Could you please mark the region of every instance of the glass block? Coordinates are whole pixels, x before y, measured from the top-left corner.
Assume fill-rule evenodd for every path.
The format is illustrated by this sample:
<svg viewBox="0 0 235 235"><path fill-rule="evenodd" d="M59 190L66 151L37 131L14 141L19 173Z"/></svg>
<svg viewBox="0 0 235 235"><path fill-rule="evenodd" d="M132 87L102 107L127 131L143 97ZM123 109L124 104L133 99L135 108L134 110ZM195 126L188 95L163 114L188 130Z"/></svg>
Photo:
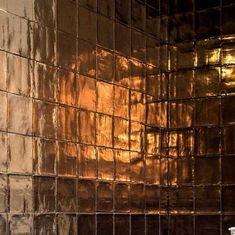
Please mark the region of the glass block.
<svg viewBox="0 0 235 235"><path fill-rule="evenodd" d="M97 26L97 17L95 13L89 10L82 7L79 7L78 12L78 35L80 39L83 39L94 43L96 42Z"/></svg>
<svg viewBox="0 0 235 235"><path fill-rule="evenodd" d="M19 135L9 134L8 139L8 170L9 172L28 173L32 173L32 153L33 149L32 138ZM18 163L21 162L21 164Z"/></svg>
<svg viewBox="0 0 235 235"><path fill-rule="evenodd" d="M34 48L32 52L32 56L35 60L49 64L50 64L54 65L56 60L56 32L53 30L35 23L31 23L31 26L33 34L33 46ZM46 7L47 4L45 0L41 1L42 3L43 1ZM49 0L51 1L47 1L49 3L53 1L53 2L56 0ZM39 14L43 14L47 11L45 8L45 11ZM48 14L46 17L48 20L50 17ZM42 8L40 10L44 8L43 6L39 6ZM35 2L40 2L39 0Z"/></svg>
<svg viewBox="0 0 235 235"><path fill-rule="evenodd" d="M112 180L114 176L114 157L113 150L104 148L99 148L98 150L97 148L98 164L98 177L99 179Z"/></svg>
<svg viewBox="0 0 235 235"><path fill-rule="evenodd" d="M168 207L169 209L169 188L165 187L161 187L160 190L160 211L161 213L165 212L169 210ZM162 224L162 219L161 222Z"/></svg>
<svg viewBox="0 0 235 235"><path fill-rule="evenodd" d="M129 147L129 121L128 121L124 119L118 118L114 118L114 146L115 148L128 149Z"/></svg>
<svg viewBox="0 0 235 235"><path fill-rule="evenodd" d="M33 219L31 215L20 214L16 215L11 215L9 221L9 228L12 235L22 234L27 235L28 235L32 234L33 230Z"/></svg>
<svg viewBox="0 0 235 235"><path fill-rule="evenodd" d="M78 167L79 177L84 178L96 178L97 174L97 164L96 153L96 149L92 146L78 145L78 161L79 159Z"/></svg>
<svg viewBox="0 0 235 235"><path fill-rule="evenodd" d="M56 224L54 215L50 215L40 214L34 217L34 219L33 224L34 222L34 233L37 234L46 234L51 235L56 233Z"/></svg>
<svg viewBox="0 0 235 235"><path fill-rule="evenodd" d="M130 81L130 85L131 89L139 90L141 91L145 91L145 85L146 69L143 63L140 62L136 60L131 60L130 63L131 72Z"/></svg>
<svg viewBox="0 0 235 235"><path fill-rule="evenodd" d="M108 235L113 234L113 215L111 214L107 214L103 215L99 214L98 216L97 214L97 235Z"/></svg>
<svg viewBox="0 0 235 235"><path fill-rule="evenodd" d="M185 156L192 155L194 150L194 140L193 131L178 131L177 135L178 147L178 154L181 156Z"/></svg>
<svg viewBox="0 0 235 235"><path fill-rule="evenodd" d="M96 144L102 146L112 146L113 141L112 140L112 117L105 115L100 114L96 114Z"/></svg>
<svg viewBox="0 0 235 235"><path fill-rule="evenodd" d="M37 174L41 175L47 174L52 175L56 173L56 142L51 140L48 140L36 138L33 141L33 164L34 172Z"/></svg>
<svg viewBox="0 0 235 235"><path fill-rule="evenodd" d="M114 14L114 10L115 2L114 0L108 1L110 0L98 0L98 4L97 2L98 8L98 13L102 14L103 15L104 15L109 18L113 18Z"/></svg>
<svg viewBox="0 0 235 235"><path fill-rule="evenodd" d="M159 216L157 215L147 215L146 218L146 235L159 235Z"/></svg>
<svg viewBox="0 0 235 235"><path fill-rule="evenodd" d="M229 95L233 95L235 90L234 84L235 76L235 67L231 66L227 66L229 67L223 67L222 70L222 92Z"/></svg>
<svg viewBox="0 0 235 235"><path fill-rule="evenodd" d="M42 23L40 24L46 25L51 27L55 26L56 5L56 1L54 0L36 0L34 4L34 11L35 19L36 21Z"/></svg>
<svg viewBox="0 0 235 235"><path fill-rule="evenodd" d="M113 41L114 35L113 36L114 29L113 31L114 26L113 21L109 19L108 18L101 15L98 15L98 25L97 23L98 31L97 37L98 43L99 45L105 47L109 49L113 49Z"/></svg>
<svg viewBox="0 0 235 235"><path fill-rule="evenodd" d="M115 186L115 191L114 195L115 199L114 198L115 207L115 211L118 212L126 212L130 211L130 188L128 184L122 183L116 183Z"/></svg>
<svg viewBox="0 0 235 235"><path fill-rule="evenodd" d="M7 147L8 143L8 137L6 133L0 133L0 154L1 152L0 157L0 172L6 172L7 170L7 164L8 158L7 160L8 151Z"/></svg>
<svg viewBox="0 0 235 235"><path fill-rule="evenodd" d="M219 212L220 210L220 187L212 186L206 186L204 187L196 187L195 192L195 205L196 211L201 212L207 212L205 213L212 212Z"/></svg>
<svg viewBox="0 0 235 235"><path fill-rule="evenodd" d="M56 187L56 183L54 178L44 177L34 177L33 181L34 199L34 207L35 211L39 213L46 212L54 212L55 210L55 200L56 190L55 192Z"/></svg>
<svg viewBox="0 0 235 235"><path fill-rule="evenodd" d="M77 170L77 152L76 145L72 143L62 142L58 142L58 155L57 160L58 158L58 164L57 166L59 175L72 176L76 176Z"/></svg>
<svg viewBox="0 0 235 235"><path fill-rule="evenodd" d="M76 36L76 17L77 19L76 10L76 1L72 1L60 0L57 3L57 26L59 30L73 35ZM69 15L68 13L69 11Z"/></svg>
<svg viewBox="0 0 235 235"><path fill-rule="evenodd" d="M141 235L145 233L145 216L143 215L131 215L131 235Z"/></svg>
<svg viewBox="0 0 235 235"><path fill-rule="evenodd" d="M119 23L116 23L115 26L115 50L119 52L120 53L125 54L123 55L128 56L130 55L131 41L131 33L130 29L123 25Z"/></svg>
<svg viewBox="0 0 235 235"><path fill-rule="evenodd" d="M219 114L220 100L218 99L197 99L196 102L195 109L196 109L195 113L196 117L195 116L196 121L196 125L217 125L219 121Z"/></svg>
<svg viewBox="0 0 235 235"><path fill-rule="evenodd" d="M128 151L116 150L115 151L115 179L121 181L129 181L130 179L130 153Z"/></svg>
<svg viewBox="0 0 235 235"><path fill-rule="evenodd" d="M142 61L145 61L146 59L146 36L144 34L132 29L131 34L131 53L132 57L133 57Z"/></svg>
<svg viewBox="0 0 235 235"><path fill-rule="evenodd" d="M155 213L159 211L160 193L160 188L158 186L152 185L146 185L145 188L145 195L146 211L149 213Z"/></svg>
<svg viewBox="0 0 235 235"><path fill-rule="evenodd" d="M75 108L67 107L59 107L58 110L58 138L63 140L76 141L77 134L76 131L76 127L77 123L76 118L76 110Z"/></svg>
<svg viewBox="0 0 235 235"><path fill-rule="evenodd" d="M229 186L223 186L222 189L222 209L224 212L228 212L233 213L235 209L235 203L234 199L235 195L235 186L231 186L233 185Z"/></svg>
<svg viewBox="0 0 235 235"><path fill-rule="evenodd" d="M9 110L8 129L10 131L19 133L24 134L31 134L32 128L32 102L30 99L13 95L8 95L8 106ZM6 105L3 107L7 107Z"/></svg>
<svg viewBox="0 0 235 235"><path fill-rule="evenodd" d="M207 184L219 184L220 182L220 176L219 159L214 157L209 157L211 158L196 158L195 161L195 183L204 185Z"/></svg>
<svg viewBox="0 0 235 235"><path fill-rule="evenodd" d="M214 37L219 35L220 33L220 10L218 9L208 9L208 10L197 12L196 15L195 20L196 36L198 39L205 38ZM208 19L211 19L209 22ZM219 1L215 1L213 2L217 2Z"/></svg>
<svg viewBox="0 0 235 235"><path fill-rule="evenodd" d="M143 213L144 211L145 206L144 199L144 185L142 184L131 184L130 187L130 204L131 212L134 213Z"/></svg>
<svg viewBox="0 0 235 235"><path fill-rule="evenodd" d="M178 175L178 162L176 158L169 158L168 163L168 185L177 185L178 181L177 183Z"/></svg>
<svg viewBox="0 0 235 235"><path fill-rule="evenodd" d="M83 213L94 212L95 210L95 198L96 186L95 182L86 180L79 180L78 183L78 211Z"/></svg>
<svg viewBox="0 0 235 235"><path fill-rule="evenodd" d="M0 233L3 234L7 234L7 216L3 214L0 214Z"/></svg>
<svg viewBox="0 0 235 235"><path fill-rule="evenodd" d="M221 43L220 39L215 38L217 39L204 40L198 41L196 44L196 62L197 66L210 65L220 64L221 55L221 51L220 46L221 48ZM210 71L209 67L208 70L209 71Z"/></svg>
<svg viewBox="0 0 235 235"><path fill-rule="evenodd" d="M221 109L222 107L221 113L222 111L222 123L225 124L234 124L235 122L235 115L233 111L234 109L234 102L235 96L227 96L222 99Z"/></svg>
<svg viewBox="0 0 235 235"><path fill-rule="evenodd" d="M189 215L173 215L169 217L169 235L172 235L176 233L184 235L191 234L193 234L194 226L193 227L194 223L193 216Z"/></svg>
<svg viewBox="0 0 235 235"><path fill-rule="evenodd" d="M178 176L177 183L180 185L192 185L193 181L193 159L191 158L186 157L184 158L179 159L177 165L178 163Z"/></svg>
<svg viewBox="0 0 235 235"><path fill-rule="evenodd" d="M147 108L146 106L147 124L148 124L152 126L160 126L161 124L160 116L161 110L161 103L154 100L154 97L148 96L147 97Z"/></svg>
<svg viewBox="0 0 235 235"><path fill-rule="evenodd" d="M7 54L7 64L8 68L7 72L8 90L9 92L16 93L28 96L31 95L31 85L33 74L33 69L32 62L31 62L27 59L9 54L8 56Z"/></svg>
<svg viewBox="0 0 235 235"><path fill-rule="evenodd" d="M159 9L155 9L152 7L146 6L146 31L150 34L151 34L155 37L159 39L160 37L160 24ZM152 5L158 5L159 7L159 1L149 0L152 1Z"/></svg>
<svg viewBox="0 0 235 235"><path fill-rule="evenodd" d="M146 11L145 4L137 0L132 0L131 3L132 3L131 8L131 24L132 26L137 28L141 30L144 30L146 25L146 21L145 23L146 17Z"/></svg>
<svg viewBox="0 0 235 235"><path fill-rule="evenodd" d="M59 70L58 75L58 80L57 95L57 99L59 103L65 104L73 106L75 105L76 86L76 76L74 73L65 71L63 70Z"/></svg>
<svg viewBox="0 0 235 235"><path fill-rule="evenodd" d="M224 184L234 184L235 182L235 175L233 165L234 167L235 161L235 157L233 156L229 157L231 156L226 156L222 157L222 180Z"/></svg>
<svg viewBox="0 0 235 235"><path fill-rule="evenodd" d="M113 113L113 96L114 94L113 89L113 85L111 85L111 84L99 81L97 81L97 111L103 113L112 115Z"/></svg>
<svg viewBox="0 0 235 235"><path fill-rule="evenodd" d="M130 180L133 182L144 182L145 172L145 166L144 161L145 159L143 154L141 153L135 152L131 152L130 155Z"/></svg>
<svg viewBox="0 0 235 235"><path fill-rule="evenodd" d="M6 130L7 128L7 118L8 120L7 113L7 104L8 100L7 100L8 98L6 93L0 92L0 105L1 109L0 118L0 129L2 130ZM15 123L12 124L15 125Z"/></svg>
<svg viewBox="0 0 235 235"><path fill-rule="evenodd" d="M195 55L194 48L192 43L185 43L183 44L178 44L177 47L177 67L178 69L182 69L193 68L195 65Z"/></svg>
<svg viewBox="0 0 235 235"><path fill-rule="evenodd" d="M191 127L193 123L193 110L194 106L193 101L189 100L182 100L184 101L179 101L173 102L175 101L170 102L170 127L172 128L176 128ZM206 108L205 110L206 114L212 116L212 115ZM201 112L199 114L199 109L200 111L202 110L198 108L198 115L202 115ZM206 119L200 118L200 120L202 119L203 121ZM205 100L201 101L204 102L205 102Z"/></svg>
<svg viewBox="0 0 235 235"><path fill-rule="evenodd" d="M95 235L96 226L95 219L95 215L80 214L79 216L78 214L78 235Z"/></svg>
<svg viewBox="0 0 235 235"><path fill-rule="evenodd" d="M77 134L79 142L90 144L94 144L95 142L95 114L91 112L81 111L77 113L78 117L78 127Z"/></svg>
<svg viewBox="0 0 235 235"><path fill-rule="evenodd" d="M78 70L81 74L85 75L89 75L94 76L96 73L96 46L87 42L82 40L78 40Z"/></svg>
<svg viewBox="0 0 235 235"><path fill-rule="evenodd" d="M233 36L226 36L222 38L222 64L226 65L233 64L234 64L234 53L235 55L234 46L235 41ZM233 71L232 66L230 67L228 67L228 70L226 74L225 75L232 75ZM227 67L222 68L226 71L227 70Z"/></svg>
<svg viewBox="0 0 235 235"><path fill-rule="evenodd" d="M222 133L222 153L225 154L231 154L235 153L235 144L233 140L235 138L233 137L235 133L235 126L227 126L229 127L224 127Z"/></svg>
<svg viewBox="0 0 235 235"><path fill-rule="evenodd" d="M220 69L218 68L214 68L208 69L202 69L196 70L195 75L195 96L199 97L208 96L214 96L219 94L220 92Z"/></svg>
<svg viewBox="0 0 235 235"><path fill-rule="evenodd" d="M7 63L8 65L7 60L7 54L5 52L1 51L0 54L0 58L1 62L0 67L0 78L1 76L0 85L0 90L6 90L7 88ZM2 22L3 22L1 18L1 14L0 13L0 18ZM0 41L3 42L3 39L2 41L0 37ZM1 45L0 43L0 47L1 49Z"/></svg>
<svg viewBox="0 0 235 235"><path fill-rule="evenodd" d="M115 61L115 82L122 85L127 87L129 86L130 72L130 65L129 60L125 57L117 55L116 54Z"/></svg>
<svg viewBox="0 0 235 235"><path fill-rule="evenodd" d="M133 151L139 151L143 150L144 144L143 146L144 136L144 125L141 124L137 122L130 122L130 149Z"/></svg>
<svg viewBox="0 0 235 235"><path fill-rule="evenodd" d="M160 66L160 44L158 40L155 40L149 37L147 37L146 44L146 59L147 63L148 63L155 66L159 68Z"/></svg>
<svg viewBox="0 0 235 235"><path fill-rule="evenodd" d="M47 103L39 101L34 101L33 104L33 132L38 136L43 136L51 138L55 138L56 134L57 120L57 108L55 104Z"/></svg>
<svg viewBox="0 0 235 235"><path fill-rule="evenodd" d="M58 178L57 181L57 210L60 212L74 212L77 210L76 195L76 181L75 179L67 178Z"/></svg>
<svg viewBox="0 0 235 235"><path fill-rule="evenodd" d="M232 6L227 6L223 8L222 21L223 33L228 34L233 34L235 32L234 17L234 13L233 15L235 7L234 5L230 5ZM232 3L234 3L233 1Z"/></svg>
<svg viewBox="0 0 235 235"><path fill-rule="evenodd" d="M69 35L61 32L57 32L57 64L62 67L67 69L74 70L76 67L76 38Z"/></svg>
<svg viewBox="0 0 235 235"><path fill-rule="evenodd" d="M161 168L160 173L161 171L160 178L160 185L167 185L168 183L168 159L166 157L162 157L160 160L160 164Z"/></svg>
<svg viewBox="0 0 235 235"><path fill-rule="evenodd" d="M115 235L119 235L120 234L125 235L129 235L130 233L130 216L128 215L120 214L116 214L114 219L115 221Z"/></svg>
<svg viewBox="0 0 235 235"><path fill-rule="evenodd" d="M143 122L145 121L145 107L146 99L144 94L136 91L131 91L131 98L130 103L131 101L131 109L130 111L131 115L131 119L136 121Z"/></svg>
<svg viewBox="0 0 235 235"><path fill-rule="evenodd" d="M188 213L186 212L192 212L193 210L193 188L191 187L181 187L179 188L171 188L171 190L169 192L169 209L173 211Z"/></svg>
<svg viewBox="0 0 235 235"><path fill-rule="evenodd" d="M97 6L96 1L97 0L78 0L78 2L80 5L92 10L95 10Z"/></svg>
<svg viewBox="0 0 235 235"><path fill-rule="evenodd" d="M208 234L219 235L220 233L220 216L214 216L202 215L200 216L196 216L195 221L195 226L196 230L195 231L195 235L204 235Z"/></svg>
<svg viewBox="0 0 235 235"><path fill-rule="evenodd" d="M113 81L114 77L114 58L113 54L106 50L99 48L97 50L97 74L99 79L101 79L109 81Z"/></svg>
<svg viewBox="0 0 235 235"><path fill-rule="evenodd" d="M160 184L160 158L156 156L152 155L154 156L147 155L145 161L145 179L147 183L154 184Z"/></svg>
<svg viewBox="0 0 235 235"><path fill-rule="evenodd" d="M47 65L35 62L34 65L34 72L32 88L32 93L33 97L41 99L43 99L51 101L55 101L57 88L56 85L57 73L57 69L51 66L47 66Z"/></svg>
<svg viewBox="0 0 235 235"><path fill-rule="evenodd" d="M123 87L119 86L114 86L114 115L117 116L128 119L127 118L129 117L129 90Z"/></svg>
<svg viewBox="0 0 235 235"><path fill-rule="evenodd" d="M71 234L77 234L77 226L76 215L70 215L62 214L57 216L57 233L58 235Z"/></svg>
<svg viewBox="0 0 235 235"><path fill-rule="evenodd" d="M215 154L219 154L220 148L219 150L220 140L220 132L219 128L212 127L214 128L204 128L196 129L195 134L195 150L197 155L202 155L207 154L205 155Z"/></svg>
<svg viewBox="0 0 235 235"><path fill-rule="evenodd" d="M97 210L99 211L112 212L113 210L113 187L112 183L104 182L99 182L97 186Z"/></svg>
<svg viewBox="0 0 235 235"><path fill-rule="evenodd" d="M14 15L8 15L8 37L7 50L12 53L17 54L19 54L26 57L29 57L31 52L30 40L30 28L27 20Z"/></svg>
<svg viewBox="0 0 235 235"><path fill-rule="evenodd" d="M232 233L228 230L231 226L232 228L235 222L235 216L231 215L232 216L228 215L224 215L222 221L222 228L223 226L222 234L227 235L231 234Z"/></svg>
<svg viewBox="0 0 235 235"><path fill-rule="evenodd" d="M158 131L156 131L151 128L147 128L146 131L146 150L148 154L159 154L160 152L161 139L160 132Z"/></svg>
<svg viewBox="0 0 235 235"><path fill-rule="evenodd" d="M33 196L32 193L32 178L28 176L11 176L9 177L10 197L10 211L13 212L24 213L31 212L33 208L32 207L32 200Z"/></svg>
<svg viewBox="0 0 235 235"><path fill-rule="evenodd" d="M131 8L131 2L129 1L115 0L115 15L117 20L123 22L121 23L130 24Z"/></svg>
<svg viewBox="0 0 235 235"><path fill-rule="evenodd" d="M170 76L170 97L173 98L188 98L192 97L193 93L193 84L194 74L192 70L187 70L189 71L181 71L173 73Z"/></svg>
<svg viewBox="0 0 235 235"><path fill-rule="evenodd" d="M78 108L82 108L94 111L95 110L96 100L96 83L95 79L94 79L80 75L78 75L78 87L77 96Z"/></svg>
<svg viewBox="0 0 235 235"><path fill-rule="evenodd" d="M162 85L160 72L157 68L150 65L147 66L146 77L146 90L147 94L157 98L160 98L161 96L161 85Z"/></svg>
<svg viewBox="0 0 235 235"><path fill-rule="evenodd" d="M8 181L7 176L1 175L0 178L0 212L7 212L8 208L8 196L9 198L8 193Z"/></svg>

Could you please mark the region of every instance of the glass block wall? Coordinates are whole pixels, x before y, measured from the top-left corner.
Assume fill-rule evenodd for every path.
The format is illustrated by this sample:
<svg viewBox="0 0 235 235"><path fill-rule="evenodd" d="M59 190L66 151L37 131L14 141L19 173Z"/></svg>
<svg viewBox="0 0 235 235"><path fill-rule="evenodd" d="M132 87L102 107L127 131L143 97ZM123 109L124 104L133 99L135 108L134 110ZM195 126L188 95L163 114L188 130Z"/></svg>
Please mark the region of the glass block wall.
<svg viewBox="0 0 235 235"><path fill-rule="evenodd" d="M235 226L235 92L235 1L228 0L0 0L0 234L37 235L194 235L227 235L229 226Z"/></svg>

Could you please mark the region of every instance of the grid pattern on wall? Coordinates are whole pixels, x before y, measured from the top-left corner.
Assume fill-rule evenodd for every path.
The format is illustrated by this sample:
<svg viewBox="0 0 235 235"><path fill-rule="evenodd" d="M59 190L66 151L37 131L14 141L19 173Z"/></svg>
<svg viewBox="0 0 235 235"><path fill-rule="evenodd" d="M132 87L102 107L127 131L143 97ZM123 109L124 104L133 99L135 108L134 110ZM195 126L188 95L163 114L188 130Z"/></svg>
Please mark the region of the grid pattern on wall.
<svg viewBox="0 0 235 235"><path fill-rule="evenodd" d="M234 3L230 0L194 0L173 0L169 1L145 0L0 0L0 176L0 234L44 234L119 235L181 235L228 234L227 228L235 224L235 176L234 172L235 160L234 128L235 118L234 106L235 42Z"/></svg>

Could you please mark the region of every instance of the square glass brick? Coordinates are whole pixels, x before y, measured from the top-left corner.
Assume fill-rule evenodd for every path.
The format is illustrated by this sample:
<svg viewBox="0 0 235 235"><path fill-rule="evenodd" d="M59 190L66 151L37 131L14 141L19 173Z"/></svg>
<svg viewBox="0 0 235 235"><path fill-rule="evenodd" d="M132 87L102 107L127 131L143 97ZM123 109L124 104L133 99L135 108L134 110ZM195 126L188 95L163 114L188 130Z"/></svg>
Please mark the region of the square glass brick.
<svg viewBox="0 0 235 235"><path fill-rule="evenodd" d="M3 234L7 234L7 216L4 214L0 214L0 233Z"/></svg>
<svg viewBox="0 0 235 235"><path fill-rule="evenodd" d="M0 177L0 212L7 212L8 208L8 196L9 198L8 193L8 180L6 176L2 175Z"/></svg>
<svg viewBox="0 0 235 235"><path fill-rule="evenodd" d="M76 181L75 179L67 178L58 178L57 183L57 210L60 212L76 212L77 208L76 197Z"/></svg>
<svg viewBox="0 0 235 235"><path fill-rule="evenodd" d="M50 175L54 175L56 172L56 142L52 140L50 140L35 138L33 141L33 168L35 173L41 175L45 175L43 174Z"/></svg>
<svg viewBox="0 0 235 235"><path fill-rule="evenodd" d="M81 108L90 110L94 111L96 107L96 83L95 79L89 78L91 77L87 77L80 75L78 75L78 85L77 98L78 108Z"/></svg>
<svg viewBox="0 0 235 235"><path fill-rule="evenodd" d="M118 212L129 212L130 210L130 186L128 184L122 183L116 183L115 186L115 191L114 195L115 199L114 198L115 207L115 211Z"/></svg>
<svg viewBox="0 0 235 235"><path fill-rule="evenodd" d="M77 234L77 222L76 215L68 214L70 215L63 214L61 214L57 216L57 233L58 235L71 234Z"/></svg>
<svg viewBox="0 0 235 235"><path fill-rule="evenodd" d="M97 84L97 111L103 113L112 115L113 113L113 95L114 97L113 85L104 82L98 81Z"/></svg>
<svg viewBox="0 0 235 235"><path fill-rule="evenodd" d="M133 57L141 61L145 62L146 60L146 38L145 34L142 33L138 31L132 29L131 34L131 53L132 57Z"/></svg>
<svg viewBox="0 0 235 235"><path fill-rule="evenodd" d="M98 8L98 13L102 14L103 15L104 15L109 18L113 18L114 16L114 10L115 4L115 0L98 0L98 4L97 2Z"/></svg>
<svg viewBox="0 0 235 235"><path fill-rule="evenodd" d="M146 211L149 213L155 213L159 211L160 195L160 188L158 186L154 185L146 185L145 188L145 195Z"/></svg>
<svg viewBox="0 0 235 235"><path fill-rule="evenodd" d="M235 157L233 156L229 157L231 156L226 156L222 157L222 180L224 184L234 184L235 182L235 176L234 167L233 167L235 163Z"/></svg>
<svg viewBox="0 0 235 235"><path fill-rule="evenodd" d="M98 166L98 177L99 179L112 180L114 177L114 156L113 151L112 149L100 148L98 150L97 148Z"/></svg>
<svg viewBox="0 0 235 235"><path fill-rule="evenodd" d="M133 182L144 182L145 170L145 166L144 161L145 159L143 154L142 153L132 152L130 154L130 180Z"/></svg>
<svg viewBox="0 0 235 235"><path fill-rule="evenodd" d="M125 235L129 235L130 233L130 217L129 215L121 214L116 214L114 220L115 218L115 235L119 235L120 234Z"/></svg>
<svg viewBox="0 0 235 235"><path fill-rule="evenodd" d="M130 125L130 149L133 151L139 151L143 150L144 131L144 125L141 124L137 122L131 122Z"/></svg>
<svg viewBox="0 0 235 235"><path fill-rule="evenodd" d="M97 186L97 210L99 211L112 212L113 210L113 187L112 183L106 182L99 182Z"/></svg>
<svg viewBox="0 0 235 235"><path fill-rule="evenodd" d="M130 74L130 65L129 60L125 57L117 55L115 57L115 82L124 86L127 87L129 86Z"/></svg>
<svg viewBox="0 0 235 235"><path fill-rule="evenodd" d="M144 94L136 91L131 91L131 100L130 98L131 108L130 112L131 114L131 119L137 121L141 122L145 122L145 110L146 98Z"/></svg>
<svg viewBox="0 0 235 235"><path fill-rule="evenodd" d="M128 151L116 150L115 151L115 178L116 180L125 181L129 181L130 179L130 153Z"/></svg>
<svg viewBox="0 0 235 235"><path fill-rule="evenodd" d="M10 203L10 211L13 212L24 213L31 212L33 208L32 207L33 196L32 193L33 193L32 188L32 177L26 176L11 176L9 177Z"/></svg>
<svg viewBox="0 0 235 235"><path fill-rule="evenodd" d="M54 178L44 177L34 177L33 181L34 197L34 210L39 213L52 212L56 211L55 210L55 202L56 196L55 198L56 193L55 188L56 190L56 183Z"/></svg>
<svg viewBox="0 0 235 235"><path fill-rule="evenodd" d="M97 164L96 151L95 147L91 146L79 145L77 146L78 150L78 162L79 160L78 167L79 177L82 178L96 178L97 176Z"/></svg>
<svg viewBox="0 0 235 235"><path fill-rule="evenodd" d="M1 62L0 67L0 75L1 79L0 84L0 90L6 90L7 88L7 64L8 66L7 59L7 54L5 52L1 51L0 54L0 58ZM0 17L0 18L2 22L3 22L1 18L1 14ZM2 41L0 37L0 40L2 43L3 39ZM1 45L0 43L0 47L1 49Z"/></svg>
<svg viewBox="0 0 235 235"><path fill-rule="evenodd" d="M145 161L145 179L147 183L154 184L160 184L160 158L156 156L152 155L147 155Z"/></svg>
<svg viewBox="0 0 235 235"><path fill-rule="evenodd" d="M146 131L146 150L148 154L154 154L152 155L158 154L156 155L160 154L161 140L161 136L159 131L154 131L153 133L152 128L147 128Z"/></svg>
<svg viewBox="0 0 235 235"><path fill-rule="evenodd" d="M77 172L77 151L76 144L72 143L62 142L58 142L58 152L57 150L58 155L57 160L58 158L58 167L57 165L59 175L70 176L76 176Z"/></svg>
<svg viewBox="0 0 235 235"><path fill-rule="evenodd" d="M96 226L95 215L81 214L79 214L78 217L78 234L81 235L95 235Z"/></svg>
<svg viewBox="0 0 235 235"><path fill-rule="evenodd" d="M234 18L234 14L233 14L235 7L234 5L230 5L232 6L226 6L223 8L222 21L223 33L228 34L233 34L235 31ZM234 3L233 1L232 3Z"/></svg>
<svg viewBox="0 0 235 235"><path fill-rule="evenodd" d="M7 170L7 160L8 162L7 156L8 152L7 148L8 142L8 137L6 133L0 133L0 172L6 172Z"/></svg>
<svg viewBox="0 0 235 235"><path fill-rule="evenodd" d="M132 26L141 30L145 30L146 22L146 11L145 4L140 1L136 0L132 0L131 3L132 3L131 8L131 24Z"/></svg>
<svg viewBox="0 0 235 235"><path fill-rule="evenodd" d="M34 226L34 233L37 234L46 234L51 235L56 233L56 225L55 216L53 215L41 214L34 216L34 222L33 220Z"/></svg>
<svg viewBox="0 0 235 235"><path fill-rule="evenodd" d="M234 84L235 76L235 67L233 66L229 66L227 67L223 67L222 70L222 92L229 95L233 95L235 90Z"/></svg>
<svg viewBox="0 0 235 235"><path fill-rule="evenodd" d="M131 235L141 235L145 233L145 216L143 215L131 215Z"/></svg>
<svg viewBox="0 0 235 235"><path fill-rule="evenodd" d="M159 216L157 215L147 215L146 218L146 235L159 235Z"/></svg>
<svg viewBox="0 0 235 235"><path fill-rule="evenodd" d="M157 67L158 69L160 66L160 44L158 40L153 39L149 37L147 37L146 44L146 59L147 63L148 63Z"/></svg>
<svg viewBox="0 0 235 235"><path fill-rule="evenodd" d="M235 144L233 140L234 139L235 131L235 126L227 126L229 127L225 127L223 128L222 137L222 153L225 154L234 154L235 152Z"/></svg>
<svg viewBox="0 0 235 235"><path fill-rule="evenodd" d="M129 121L128 121L124 119L118 118L114 118L114 147L117 148L125 149L129 149Z"/></svg>
<svg viewBox="0 0 235 235"><path fill-rule="evenodd" d="M95 0L78 0L78 3L82 6L87 8L91 10L96 10L97 6L97 1Z"/></svg>
<svg viewBox="0 0 235 235"><path fill-rule="evenodd" d="M144 196L144 185L142 184L131 184L130 187L130 204L131 212L134 213L143 213L145 208Z"/></svg>
<svg viewBox="0 0 235 235"><path fill-rule="evenodd" d="M97 216L97 235L108 235L113 234L113 215L111 214L106 214L104 215L100 214L98 215Z"/></svg>
<svg viewBox="0 0 235 235"><path fill-rule="evenodd" d="M66 104L71 106L75 106L76 85L76 76L74 73L65 71L63 70L59 70L58 75L58 80L57 95L57 99L59 103Z"/></svg>
<svg viewBox="0 0 235 235"><path fill-rule="evenodd" d="M32 163L33 159L32 157L33 145L32 138L19 135L9 134L8 143L8 170L9 172L28 173L32 173Z"/></svg>
<svg viewBox="0 0 235 235"><path fill-rule="evenodd" d="M180 185L192 185L193 181L193 158L185 157L178 160L178 176L177 183Z"/></svg>
<svg viewBox="0 0 235 235"><path fill-rule="evenodd" d="M233 111L234 109L234 104L235 96L225 96L222 100L221 109L222 107L222 120L223 124L234 124L235 122L235 115Z"/></svg>
<svg viewBox="0 0 235 235"><path fill-rule="evenodd" d="M115 16L117 20L121 22L126 24L130 24L131 14L131 2L129 1L115 0Z"/></svg>
<svg viewBox="0 0 235 235"><path fill-rule="evenodd" d="M193 234L194 230L193 222L193 217L190 215L173 215L169 217L169 234L172 235L176 233L183 234L181 235Z"/></svg>
<svg viewBox="0 0 235 235"><path fill-rule="evenodd" d="M222 211L225 212L234 213L235 209L235 203L234 199L235 195L235 186L229 185L231 186L223 186L222 189Z"/></svg>
<svg viewBox="0 0 235 235"><path fill-rule="evenodd" d="M195 235L205 235L209 234L218 235L220 234L220 217L215 215L214 216L202 215L200 216L196 216L195 221Z"/></svg>
<svg viewBox="0 0 235 235"><path fill-rule="evenodd" d="M17 234L31 235L33 231L33 220L32 215L24 214L17 214L15 215L11 215L9 219L9 229L11 233L12 234L16 235Z"/></svg>
<svg viewBox="0 0 235 235"><path fill-rule="evenodd" d="M95 201L96 185L94 181L88 180L79 180L78 183L78 211L83 213L87 213L94 212L95 210Z"/></svg>

